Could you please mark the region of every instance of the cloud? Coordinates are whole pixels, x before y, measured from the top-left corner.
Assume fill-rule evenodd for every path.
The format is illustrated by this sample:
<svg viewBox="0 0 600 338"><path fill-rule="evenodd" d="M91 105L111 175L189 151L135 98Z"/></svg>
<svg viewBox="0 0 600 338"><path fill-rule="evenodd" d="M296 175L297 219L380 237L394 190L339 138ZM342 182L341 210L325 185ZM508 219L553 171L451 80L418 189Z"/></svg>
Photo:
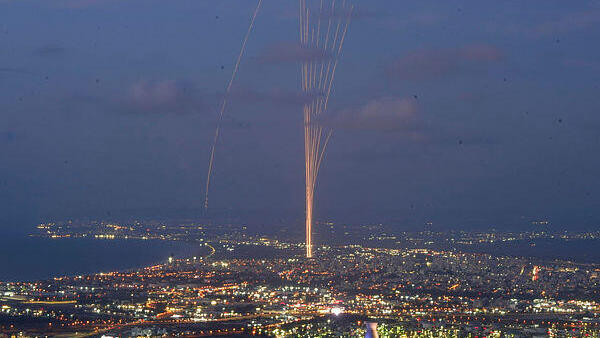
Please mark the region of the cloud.
<svg viewBox="0 0 600 338"><path fill-rule="evenodd" d="M63 7L73 9L81 9L91 7L98 6L115 3L121 0L62 0L56 3L59 7Z"/></svg>
<svg viewBox="0 0 600 338"><path fill-rule="evenodd" d="M346 19L350 13L350 7L343 8L337 4L334 10L331 9L331 2L329 6L325 5L321 13L319 13L320 5L316 4L311 7L311 18L320 18L324 21L330 18L341 18ZM351 12L351 20L353 21L365 19L374 19L393 16L389 11L377 11L365 7L369 6L361 6L361 4L355 4ZM285 8L280 11L278 11L276 15L281 18L295 21L298 20L298 8L291 9L289 8ZM323 25L327 25L327 21L321 24Z"/></svg>
<svg viewBox="0 0 600 338"><path fill-rule="evenodd" d="M274 44L267 47L258 58L261 63L294 63L326 60L332 57L331 53L320 48L314 48L300 45L299 43L285 42L282 42Z"/></svg>
<svg viewBox="0 0 600 338"><path fill-rule="evenodd" d="M14 142L16 138L16 134L14 132L10 131L1 131L0 134L0 143L10 143Z"/></svg>
<svg viewBox="0 0 600 338"><path fill-rule="evenodd" d="M600 11L596 10L584 11L572 13L557 19L545 22L538 25L533 29L533 33L539 35L549 35L569 32L574 30L583 29L600 23Z"/></svg>
<svg viewBox="0 0 600 338"><path fill-rule="evenodd" d="M6 67L0 67L0 75L3 74L17 74L30 75L34 75L36 74L25 69L20 68Z"/></svg>
<svg viewBox="0 0 600 338"><path fill-rule="evenodd" d="M357 130L386 131L399 131L411 133L417 132L420 127L420 119L418 115L418 107L414 99L404 98L389 97L372 100L361 106L354 107L343 109L333 114L329 118L319 121L323 124L333 128Z"/></svg>
<svg viewBox="0 0 600 338"><path fill-rule="evenodd" d="M492 46L486 45L470 45L461 48L420 50L414 51L394 62L389 68L391 74L398 77L416 79L430 78L450 75L472 69L472 67L482 64L494 63L503 59L503 55L501 51Z"/></svg>
<svg viewBox="0 0 600 338"><path fill-rule="evenodd" d="M207 108L201 95L194 85L188 82L171 80L164 80L160 81L141 81L132 85L128 91L126 97L123 101L123 107L125 112L137 114L191 114L206 110Z"/></svg>
<svg viewBox="0 0 600 338"><path fill-rule="evenodd" d="M252 125L249 121L245 121L234 118L235 117L224 117L224 119L220 122L220 126L229 129L248 129L252 127Z"/></svg>
<svg viewBox="0 0 600 338"><path fill-rule="evenodd" d="M600 62L590 60L580 59L576 59L570 58L572 59L568 59L564 60L563 64L568 67L572 67L577 68L594 71L600 71Z"/></svg>
<svg viewBox="0 0 600 338"><path fill-rule="evenodd" d="M59 45L55 44L50 44L43 46L34 50L33 53L34 55L46 57L58 55L63 54L66 50L65 48Z"/></svg>
<svg viewBox="0 0 600 338"><path fill-rule="evenodd" d="M315 14L314 13L315 20L320 19L324 21L330 19L338 19L347 20L351 14L353 19L361 19L365 18L376 17L380 15L373 11L367 9L361 8L353 8L349 6L329 6L325 5L319 13L315 12L320 9L316 7L314 8Z"/></svg>
<svg viewBox="0 0 600 338"><path fill-rule="evenodd" d="M232 91L231 96L236 100L250 103L269 104L270 106L287 107L300 107L305 104L313 101L318 96L323 94L316 93L312 95L301 92L286 91L279 89L274 89L266 91L258 91L251 88L237 88Z"/></svg>
<svg viewBox="0 0 600 338"><path fill-rule="evenodd" d="M498 145L499 141L497 136L482 132L479 127L469 127L462 123L451 123L440 126L432 126L427 133L426 141L431 144L437 144L449 146L472 147L486 147Z"/></svg>
<svg viewBox="0 0 600 338"><path fill-rule="evenodd" d="M107 93L103 96L83 93L72 94L60 100L61 112L103 112L116 114L143 115L183 115L204 113L210 110L206 100L208 96L198 90L194 84L185 81L167 80L159 81L140 81L129 86L117 93Z"/></svg>
<svg viewBox="0 0 600 338"><path fill-rule="evenodd" d="M337 130L362 131L393 133L400 137L413 142L432 145L470 147L474 146L481 147L494 145L498 143L496 137L481 132L479 127L468 126L469 123L445 121L431 117L427 119L414 98L385 97L372 100L362 105L343 109L333 113L327 117L321 119L318 123Z"/></svg>
<svg viewBox="0 0 600 338"><path fill-rule="evenodd" d="M360 20L365 19L377 19L391 16L389 12L380 11L376 11L362 7L361 7L355 6L357 7L354 7L351 14L352 16L352 21ZM347 13L346 15L343 15L343 17L346 17Z"/></svg>
<svg viewBox="0 0 600 338"><path fill-rule="evenodd" d="M410 29L414 29L417 27L428 27L436 25L447 19L447 12L445 16L440 13L424 11L425 12L419 12L407 13L400 15L393 15L390 13L382 13L376 17L372 16L377 20L371 20L373 24L377 24L382 26L389 30Z"/></svg>

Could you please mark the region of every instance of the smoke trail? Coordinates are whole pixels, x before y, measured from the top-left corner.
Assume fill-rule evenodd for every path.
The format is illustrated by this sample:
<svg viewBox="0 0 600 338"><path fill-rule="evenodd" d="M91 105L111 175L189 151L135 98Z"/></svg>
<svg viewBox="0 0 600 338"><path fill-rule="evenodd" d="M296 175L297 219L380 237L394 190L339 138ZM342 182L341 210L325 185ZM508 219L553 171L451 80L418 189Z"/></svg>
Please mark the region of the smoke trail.
<svg viewBox="0 0 600 338"><path fill-rule="evenodd" d="M227 105L227 101L232 85L237 73L242 58L245 51L245 48L257 16L262 4L263 0L259 0L252 16L250 24L242 43L239 55L238 56L230 79L220 108L218 120L212 144L206 181L205 200L204 206L206 210L208 207L209 190L214 160L215 151L219 136L223 116Z"/></svg>

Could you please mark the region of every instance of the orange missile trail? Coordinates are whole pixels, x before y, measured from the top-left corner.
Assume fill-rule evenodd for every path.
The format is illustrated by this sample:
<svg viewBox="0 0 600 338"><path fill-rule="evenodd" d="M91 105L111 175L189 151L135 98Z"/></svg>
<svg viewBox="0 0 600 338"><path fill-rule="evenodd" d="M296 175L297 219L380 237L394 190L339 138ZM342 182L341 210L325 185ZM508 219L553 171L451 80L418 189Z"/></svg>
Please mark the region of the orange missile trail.
<svg viewBox="0 0 600 338"><path fill-rule="evenodd" d="M449 291L457 289L460 285L458 282L457 284L455 284L449 287L448 289Z"/></svg>
<svg viewBox="0 0 600 338"><path fill-rule="evenodd" d="M320 125L318 120L319 116L327 110L339 59L350 22L353 7L347 5L346 0L340 1L341 5L334 0L320 0L320 6L308 6L309 0L299 0L300 4L299 18L300 24L300 42L303 48L309 48L319 50L331 57L306 60L301 64L302 89L312 100L303 106L304 121L306 206L306 254L309 258L313 256L312 230L314 211L314 198L317 178L332 131ZM311 16L311 7L318 7L318 15ZM327 13L326 23L322 21ZM329 7L330 13L323 12Z"/></svg>
<svg viewBox="0 0 600 338"><path fill-rule="evenodd" d="M205 193L205 199L204 206L206 210L208 208L209 190L210 186L216 146L219 138L221 125L223 117L227 104L227 100L240 65L249 37L254 25L256 18L264 0L259 0L253 13L249 27L244 37L240 51L238 56L222 102L220 107L217 125L214 136L211 149L207 174Z"/></svg>

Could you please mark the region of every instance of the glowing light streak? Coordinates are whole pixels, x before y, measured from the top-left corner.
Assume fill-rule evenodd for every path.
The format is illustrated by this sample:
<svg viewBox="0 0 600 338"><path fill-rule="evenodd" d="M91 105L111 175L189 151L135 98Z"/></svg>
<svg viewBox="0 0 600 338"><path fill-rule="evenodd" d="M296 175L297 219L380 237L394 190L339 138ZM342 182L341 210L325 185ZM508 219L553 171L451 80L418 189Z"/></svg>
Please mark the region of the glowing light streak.
<svg viewBox="0 0 600 338"><path fill-rule="evenodd" d="M302 47L318 50L324 53L328 58L314 58L301 63L301 85L304 92L313 99L309 102L305 103L303 108L304 120L305 162L306 226L306 256L310 258L313 254L312 230L314 211L314 200L317 177L324 157L325 151L332 135L332 130L327 130L318 122L318 117L327 110L339 59L350 22L353 7L347 5L347 0L343 0L341 5L336 6L336 0L331 0L331 11L328 15L327 30L321 28L326 0L320 0L319 13L316 20L311 21L311 8L307 4L307 0L299 0L300 4L299 16L300 40ZM337 15L336 11L340 11L341 15Z"/></svg>
<svg viewBox="0 0 600 338"><path fill-rule="evenodd" d="M219 138L222 120L227 105L227 101L233 82L236 77L246 46L248 40L257 16L262 4L263 0L259 0L253 13L249 27L243 39L241 48L234 67L231 77L227 86L225 94L222 103L220 107L217 125L212 143L207 174L205 193L205 201L204 206L206 210L208 207L209 192L211 179L214 162L215 149Z"/></svg>

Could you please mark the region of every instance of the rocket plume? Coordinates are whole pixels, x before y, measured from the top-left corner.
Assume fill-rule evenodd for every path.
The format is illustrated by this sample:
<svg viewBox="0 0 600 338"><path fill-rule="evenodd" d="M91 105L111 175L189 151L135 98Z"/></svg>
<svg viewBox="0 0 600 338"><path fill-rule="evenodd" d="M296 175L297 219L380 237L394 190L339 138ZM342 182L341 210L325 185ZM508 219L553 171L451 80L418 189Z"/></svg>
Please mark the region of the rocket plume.
<svg viewBox="0 0 600 338"><path fill-rule="evenodd" d="M300 0L300 7L299 18L300 42L302 47L321 50L332 57L325 59L315 59L302 62L300 69L302 90L313 99L303 105L304 125L306 217L306 256L310 259L313 255L313 242L312 238L314 210L314 200L317 177L332 131L325 128L316 121L320 115L327 111L330 96L332 91L336 70L352 14L353 6L347 4L345 0L339 1L336 5L336 0L320 0L320 5L309 6L310 0ZM318 13L314 18L310 15L317 6ZM314 95L316 93L323 95Z"/></svg>

